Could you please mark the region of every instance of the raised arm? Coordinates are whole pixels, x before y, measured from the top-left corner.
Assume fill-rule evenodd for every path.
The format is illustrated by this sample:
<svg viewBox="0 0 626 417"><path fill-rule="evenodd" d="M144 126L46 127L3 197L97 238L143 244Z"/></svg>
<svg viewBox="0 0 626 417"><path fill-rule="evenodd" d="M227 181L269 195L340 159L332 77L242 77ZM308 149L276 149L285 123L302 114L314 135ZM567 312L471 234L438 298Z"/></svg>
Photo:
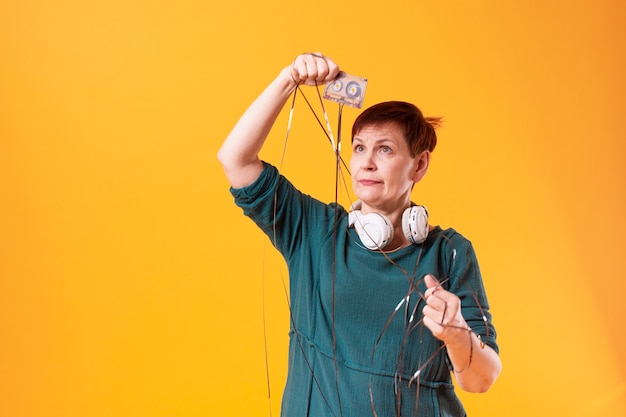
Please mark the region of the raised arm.
<svg viewBox="0 0 626 417"><path fill-rule="evenodd" d="M292 64L282 70L279 74L242 115L218 151L218 158L232 187L239 188L249 185L257 179L261 172L263 167L258 155L275 121L287 100L298 84L312 85L325 83L336 78L339 72L339 67L329 58L317 53L307 53L298 56Z"/></svg>

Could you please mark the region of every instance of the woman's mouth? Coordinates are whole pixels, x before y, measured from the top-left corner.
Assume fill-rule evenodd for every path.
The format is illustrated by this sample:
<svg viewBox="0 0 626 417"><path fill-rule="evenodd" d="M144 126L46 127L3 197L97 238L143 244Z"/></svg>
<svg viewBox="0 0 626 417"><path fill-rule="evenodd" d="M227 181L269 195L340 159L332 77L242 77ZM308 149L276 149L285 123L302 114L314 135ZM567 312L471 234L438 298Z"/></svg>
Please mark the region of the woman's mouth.
<svg viewBox="0 0 626 417"><path fill-rule="evenodd" d="M362 179L358 181L361 185L368 186L379 184L379 181L372 180L368 179Z"/></svg>

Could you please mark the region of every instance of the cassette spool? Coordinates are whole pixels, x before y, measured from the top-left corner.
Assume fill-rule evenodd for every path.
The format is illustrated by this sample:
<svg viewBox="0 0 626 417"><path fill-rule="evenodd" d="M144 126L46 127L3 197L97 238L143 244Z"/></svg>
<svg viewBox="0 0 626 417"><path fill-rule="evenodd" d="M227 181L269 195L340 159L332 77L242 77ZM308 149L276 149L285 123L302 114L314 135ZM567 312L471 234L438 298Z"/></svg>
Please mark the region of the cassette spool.
<svg viewBox="0 0 626 417"><path fill-rule="evenodd" d="M327 83L324 92L323 98L350 106L361 109L367 84L367 79L351 75L344 72L340 72L339 76L334 80Z"/></svg>

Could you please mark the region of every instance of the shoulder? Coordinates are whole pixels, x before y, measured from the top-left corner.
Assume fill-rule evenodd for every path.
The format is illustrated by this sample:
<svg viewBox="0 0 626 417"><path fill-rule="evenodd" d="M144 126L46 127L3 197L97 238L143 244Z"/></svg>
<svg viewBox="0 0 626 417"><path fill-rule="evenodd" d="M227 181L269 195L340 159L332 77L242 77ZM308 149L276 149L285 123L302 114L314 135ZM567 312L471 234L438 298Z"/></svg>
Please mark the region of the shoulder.
<svg viewBox="0 0 626 417"><path fill-rule="evenodd" d="M470 240L453 228L449 228L443 229L439 226L435 226L429 233L428 237L426 242L432 244L446 245L448 246L457 247L472 246Z"/></svg>
<svg viewBox="0 0 626 417"><path fill-rule="evenodd" d="M450 266L465 264L472 264L476 262L476 256L474 248L470 240L465 236L453 228L449 228L443 229L437 226L430 233L425 243L426 249L433 256L437 257L446 264Z"/></svg>

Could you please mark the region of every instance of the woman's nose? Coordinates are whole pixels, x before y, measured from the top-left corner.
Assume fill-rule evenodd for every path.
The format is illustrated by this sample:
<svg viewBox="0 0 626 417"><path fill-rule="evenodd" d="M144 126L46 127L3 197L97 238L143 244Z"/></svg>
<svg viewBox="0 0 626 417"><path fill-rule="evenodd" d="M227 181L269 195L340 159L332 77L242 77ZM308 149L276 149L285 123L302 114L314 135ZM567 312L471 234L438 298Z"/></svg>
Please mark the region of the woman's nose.
<svg viewBox="0 0 626 417"><path fill-rule="evenodd" d="M364 155L361 162L361 166L363 169L370 170L374 170L376 167L372 153L368 153Z"/></svg>

